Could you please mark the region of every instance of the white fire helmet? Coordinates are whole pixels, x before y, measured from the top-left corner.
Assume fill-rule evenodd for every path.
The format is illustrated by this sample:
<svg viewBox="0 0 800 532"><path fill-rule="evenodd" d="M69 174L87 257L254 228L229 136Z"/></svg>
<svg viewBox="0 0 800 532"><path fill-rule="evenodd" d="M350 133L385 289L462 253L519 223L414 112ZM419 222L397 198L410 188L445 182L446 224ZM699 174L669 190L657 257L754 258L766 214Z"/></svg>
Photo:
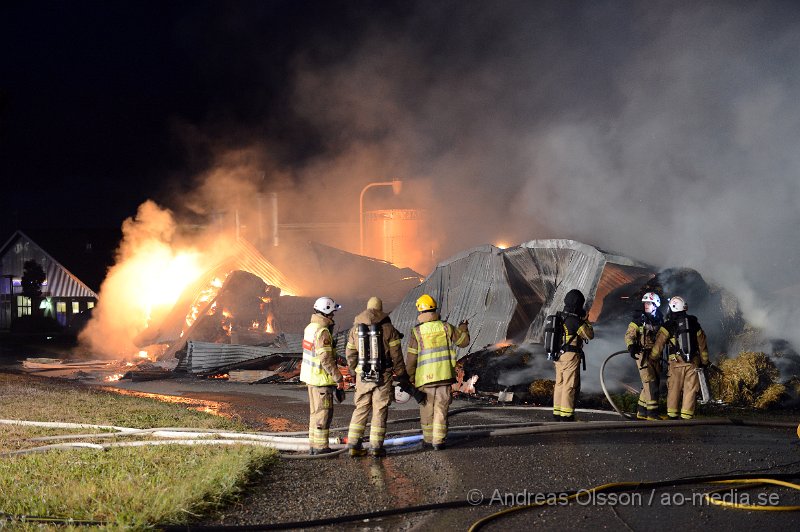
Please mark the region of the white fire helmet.
<svg viewBox="0 0 800 532"><path fill-rule="evenodd" d="M679 296L674 296L669 301L669 307L672 312L677 312L686 311L688 308L688 306L683 298Z"/></svg>
<svg viewBox="0 0 800 532"><path fill-rule="evenodd" d="M394 391L395 401L400 404L408 402L411 397L410 394L402 390L398 386L394 386Z"/></svg>
<svg viewBox="0 0 800 532"><path fill-rule="evenodd" d="M661 302L660 298L657 293L652 292L648 292L643 295L641 302L646 303L648 302L653 304L657 307L660 307Z"/></svg>
<svg viewBox="0 0 800 532"><path fill-rule="evenodd" d="M335 303L334 300L329 297L320 297L314 302L313 308L317 311L327 315L332 313L342 308L339 304Z"/></svg>

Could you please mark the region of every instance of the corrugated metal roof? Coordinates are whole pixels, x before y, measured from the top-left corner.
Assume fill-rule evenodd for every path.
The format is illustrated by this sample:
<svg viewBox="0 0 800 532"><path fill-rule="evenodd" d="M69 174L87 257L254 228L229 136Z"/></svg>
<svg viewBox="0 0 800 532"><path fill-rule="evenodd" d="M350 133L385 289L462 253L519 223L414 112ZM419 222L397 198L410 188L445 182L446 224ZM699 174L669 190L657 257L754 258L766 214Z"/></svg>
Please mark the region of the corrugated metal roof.
<svg viewBox="0 0 800 532"><path fill-rule="evenodd" d="M219 368L271 355L293 355L297 353L286 347L272 347L239 345L189 341L187 348L187 354L185 362L187 371L196 374L208 373L218 370Z"/></svg>
<svg viewBox="0 0 800 532"><path fill-rule="evenodd" d="M607 262L603 271L596 289L594 303L590 310L589 317L590 321L596 321L601 314L603 309L603 304L607 295L620 286L627 285L637 282L642 284L655 273L638 267L628 266Z"/></svg>
<svg viewBox="0 0 800 532"><path fill-rule="evenodd" d="M235 270L246 271L258 276L267 284L280 288L282 295L297 295L301 293L300 288L293 283L261 254L254 246L244 239L239 238L233 245L228 256L209 269L212 276L221 272L226 274Z"/></svg>
<svg viewBox="0 0 800 532"><path fill-rule="evenodd" d="M35 260L43 266L48 283L41 290L52 297L73 297L97 298L98 295L22 231L17 231L0 249L0 269L3 275L21 276L23 272L24 262L28 260Z"/></svg>
<svg viewBox="0 0 800 532"><path fill-rule="evenodd" d="M403 347L407 347L408 333L416 323L417 315L415 300L424 293L428 293L439 302L442 317L455 324L461 319L470 318L471 345L467 348L459 350L459 357L481 348L511 339L517 342L540 342L545 317L561 309L564 297L570 289L579 289L584 295L590 309L599 289L602 296L612 288L645 274L646 265L616 254L606 253L592 246L571 240L532 240L513 248L503 250L490 246L481 246L463 252L441 263L421 285L410 291L404 300L390 315L397 329L406 334ZM617 266L609 268L605 278L602 274L610 263Z"/></svg>

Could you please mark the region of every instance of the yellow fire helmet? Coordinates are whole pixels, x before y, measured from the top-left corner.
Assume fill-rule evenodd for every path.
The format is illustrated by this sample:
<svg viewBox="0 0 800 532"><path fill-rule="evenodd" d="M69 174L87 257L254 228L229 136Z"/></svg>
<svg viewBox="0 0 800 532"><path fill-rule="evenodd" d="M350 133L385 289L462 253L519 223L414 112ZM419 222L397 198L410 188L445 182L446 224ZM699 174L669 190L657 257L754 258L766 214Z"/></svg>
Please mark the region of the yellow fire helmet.
<svg viewBox="0 0 800 532"><path fill-rule="evenodd" d="M437 304L435 300L428 294L424 294L418 298L416 302L416 307L418 312L422 312L431 310L435 310L437 308Z"/></svg>

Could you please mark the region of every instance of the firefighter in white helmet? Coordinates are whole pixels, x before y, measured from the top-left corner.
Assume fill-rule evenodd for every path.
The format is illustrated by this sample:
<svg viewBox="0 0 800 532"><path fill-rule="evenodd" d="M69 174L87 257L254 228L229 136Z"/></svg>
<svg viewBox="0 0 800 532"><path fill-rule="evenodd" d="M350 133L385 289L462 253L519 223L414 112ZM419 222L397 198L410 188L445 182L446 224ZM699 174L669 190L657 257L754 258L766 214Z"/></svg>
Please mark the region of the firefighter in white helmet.
<svg viewBox="0 0 800 532"><path fill-rule="evenodd" d="M346 356L350 373L355 376L356 388L354 402L355 408L349 425L348 436L348 447L350 456L355 457L366 455L366 451L361 444L361 439L365 431L367 418L372 410L369 439L370 443L370 455L374 457L383 457L387 453L383 447L389 406L394 395L393 374L399 379L408 379L401 349L401 340L402 336L392 324L388 315L384 313L382 301L377 297L371 297L367 303L366 309L355 317L354 324L349 333L346 348Z"/></svg>
<svg viewBox="0 0 800 532"><path fill-rule="evenodd" d="M427 397L420 407L421 423L423 434L423 446L432 446L434 450L444 450L447 433L448 408L452 400L451 385L456 379L456 347L467 347L470 339L467 320L463 321L456 327L442 320L437 310L437 303L429 294L424 294L417 299L418 324L412 328L407 348L406 367L412 384L423 391Z"/></svg>
<svg viewBox="0 0 800 532"><path fill-rule="evenodd" d="M637 313L629 324L625 336L626 345L631 357L635 360L642 384L637 411L637 419L652 420L658 420L658 410L661 368L660 361L650 361L650 352L655 342L656 336L664 321L663 316L659 308L661 303L660 296L654 292L646 292L641 299L644 308L642 313Z"/></svg>
<svg viewBox="0 0 800 532"><path fill-rule="evenodd" d="M650 355L653 360L660 358L662 350L666 346L668 358L667 401L667 415L669 419L693 419L695 410L697 397L700 387L696 369L708 367L709 357L706 336L696 317L687 314L688 307L685 300L678 295L670 299L668 304L670 311L658 333Z"/></svg>
<svg viewBox="0 0 800 532"><path fill-rule="evenodd" d="M582 293L576 289L572 289L565 295L563 311L560 313L563 317L564 341L561 354L554 363L556 372L555 376L553 418L557 421L575 421L574 410L575 401L580 389L580 364L584 357L582 346L594 337L593 328L586 317L588 313L584 307L585 299Z"/></svg>
<svg viewBox="0 0 800 532"><path fill-rule="evenodd" d="M343 377L336 364L336 355L331 331L334 325L333 314L342 307L329 297L319 297L313 305L314 311L309 324L305 329L302 343L303 355L299 380L307 384L310 409L309 434L310 451L311 455L330 453L329 440L329 429L333 414L333 398L335 392L339 401L343 400Z"/></svg>

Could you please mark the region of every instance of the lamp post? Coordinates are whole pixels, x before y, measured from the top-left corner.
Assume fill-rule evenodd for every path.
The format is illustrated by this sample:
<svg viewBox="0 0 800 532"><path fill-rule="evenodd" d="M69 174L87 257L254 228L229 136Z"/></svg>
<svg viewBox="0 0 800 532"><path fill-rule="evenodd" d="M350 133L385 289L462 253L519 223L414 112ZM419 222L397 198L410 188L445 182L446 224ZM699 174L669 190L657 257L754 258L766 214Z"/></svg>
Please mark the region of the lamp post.
<svg viewBox="0 0 800 532"><path fill-rule="evenodd" d="M402 180L398 179L392 179L392 181L380 182L373 182L368 184L361 190L359 204L359 212L360 216L359 220L360 238L360 254L364 256L364 234L363 223L364 219L363 202L364 194L369 188L379 186L391 186L394 195L398 195L402 189Z"/></svg>

